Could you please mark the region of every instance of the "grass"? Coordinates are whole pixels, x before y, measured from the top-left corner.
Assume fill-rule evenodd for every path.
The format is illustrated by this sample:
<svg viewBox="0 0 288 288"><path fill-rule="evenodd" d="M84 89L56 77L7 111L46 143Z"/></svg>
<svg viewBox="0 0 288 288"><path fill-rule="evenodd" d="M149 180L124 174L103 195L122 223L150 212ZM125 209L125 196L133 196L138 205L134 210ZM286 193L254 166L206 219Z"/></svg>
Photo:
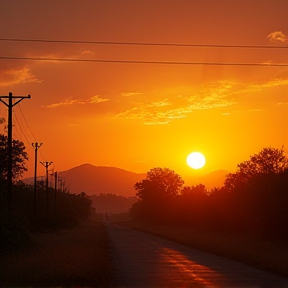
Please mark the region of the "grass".
<svg viewBox="0 0 288 288"><path fill-rule="evenodd" d="M81 286L108 287L112 272L109 251L109 247L105 227L99 222L88 222L72 229L68 229L60 231L37 234L33 236L34 244L30 247L20 252L6 254L1 256L0 265L0 287L46 286Z"/></svg>
<svg viewBox="0 0 288 288"><path fill-rule="evenodd" d="M288 244L283 242L277 242L270 240L252 238L245 235L238 235L225 233L217 231L213 231L202 228L180 227L170 226L152 225L145 222L138 221L132 220L134 221L123 221L118 223L127 227L147 232L161 237L190 247L226 257L249 265L260 269L288 277Z"/></svg>

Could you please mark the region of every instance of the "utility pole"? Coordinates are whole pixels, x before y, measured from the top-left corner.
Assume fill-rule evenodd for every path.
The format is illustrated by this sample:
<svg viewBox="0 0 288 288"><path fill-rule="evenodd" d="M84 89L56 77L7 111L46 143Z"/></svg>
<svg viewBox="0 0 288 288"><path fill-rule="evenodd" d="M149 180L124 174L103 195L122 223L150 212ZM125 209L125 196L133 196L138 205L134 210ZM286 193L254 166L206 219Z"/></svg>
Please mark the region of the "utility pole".
<svg viewBox="0 0 288 288"><path fill-rule="evenodd" d="M9 96L0 96L0 101L5 104L8 108L8 151L7 149L8 155L8 161L7 182L8 180L7 189L7 194L8 210L11 211L12 207L12 186L13 188L12 182L13 178L12 163L13 159L12 158L12 108L24 99L26 98L30 99L31 97L30 95L26 96L13 96L11 91L10 93L9 91ZM2 100L3 99L8 99L8 103ZM13 99L17 100L13 104Z"/></svg>
<svg viewBox="0 0 288 288"><path fill-rule="evenodd" d="M48 167L54 162L50 162L46 161L47 162L40 162L46 169L46 211L48 215L49 212L49 203L48 188Z"/></svg>
<svg viewBox="0 0 288 288"><path fill-rule="evenodd" d="M64 192L62 190L62 180L63 182L62 178L58 177L58 182L60 182L60 186L59 184L60 187L59 188L60 192Z"/></svg>
<svg viewBox="0 0 288 288"><path fill-rule="evenodd" d="M36 143L32 143L33 148L34 146L35 152L35 160L34 177L34 213L36 213L36 202L37 180L37 154L38 150L42 145L43 143L38 144L37 141Z"/></svg>
<svg viewBox="0 0 288 288"><path fill-rule="evenodd" d="M54 200L55 204L54 202L55 212L57 211L57 173L58 175L57 171L55 171L54 176L54 181L55 179L54 185L55 185L54 187L55 193L54 197L55 196Z"/></svg>

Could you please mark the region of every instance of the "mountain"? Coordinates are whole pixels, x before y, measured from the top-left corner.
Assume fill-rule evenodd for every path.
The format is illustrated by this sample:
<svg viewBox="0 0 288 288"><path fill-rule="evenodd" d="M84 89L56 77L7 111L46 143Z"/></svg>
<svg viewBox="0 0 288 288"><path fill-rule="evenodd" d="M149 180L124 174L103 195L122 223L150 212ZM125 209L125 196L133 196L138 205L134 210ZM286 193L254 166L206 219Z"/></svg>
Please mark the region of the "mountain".
<svg viewBox="0 0 288 288"><path fill-rule="evenodd" d="M137 173L131 172L115 167L96 166L89 164L84 164L58 173L58 178L65 180L65 187L69 188L70 192L78 194L84 192L88 195L113 194L128 197L135 196L134 184L146 178L146 173ZM225 178L229 171L224 170L217 170L205 175L199 176L191 176L185 179L185 186L194 186L200 183L205 185L208 190L214 187L219 187L223 185ZM23 180L25 183L33 185L33 178L28 178ZM51 178L51 185L55 181Z"/></svg>
<svg viewBox="0 0 288 288"><path fill-rule="evenodd" d="M185 185L186 186L194 186L201 183L205 185L207 189L211 189L215 187L219 187L223 186L226 176L229 172L230 171L224 170L217 170L201 176L197 176L186 178Z"/></svg>
<svg viewBox="0 0 288 288"><path fill-rule="evenodd" d="M90 164L84 164L65 171L63 171L58 173L58 176L65 179L65 185L69 188L72 193L79 193L84 192L89 195L97 195L101 193L106 194L112 194L121 195L127 197L135 195L134 184L146 178L146 174L139 174L127 171L114 167L94 166Z"/></svg>

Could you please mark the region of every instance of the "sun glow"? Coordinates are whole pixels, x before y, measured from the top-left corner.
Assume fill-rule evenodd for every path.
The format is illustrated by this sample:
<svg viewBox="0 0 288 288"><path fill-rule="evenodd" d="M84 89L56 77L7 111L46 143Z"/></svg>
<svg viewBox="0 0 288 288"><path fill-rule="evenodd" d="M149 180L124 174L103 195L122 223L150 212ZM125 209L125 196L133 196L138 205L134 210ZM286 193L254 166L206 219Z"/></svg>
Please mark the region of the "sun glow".
<svg viewBox="0 0 288 288"><path fill-rule="evenodd" d="M189 166L194 169L198 169L202 168L205 164L206 161L204 155L202 153L198 152L194 152L190 154L189 154L186 161Z"/></svg>

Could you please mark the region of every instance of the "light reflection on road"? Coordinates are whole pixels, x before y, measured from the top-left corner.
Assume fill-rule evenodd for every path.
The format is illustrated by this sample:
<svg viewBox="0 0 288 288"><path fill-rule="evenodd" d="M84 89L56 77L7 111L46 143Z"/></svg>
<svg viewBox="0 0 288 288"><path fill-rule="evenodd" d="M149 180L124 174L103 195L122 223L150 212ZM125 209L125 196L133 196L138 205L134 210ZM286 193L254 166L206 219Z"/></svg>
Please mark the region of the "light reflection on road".
<svg viewBox="0 0 288 288"><path fill-rule="evenodd" d="M159 287L172 288L176 287L189 288L249 288L288 288L288 280L279 276L264 272L237 262L177 244L142 232L129 229L116 225L107 224L107 230L111 243L111 247L113 254L113 260L115 267L115 274L111 283L111 287L119 287L123 288L132 287L145 287L154 288Z"/></svg>
<svg viewBox="0 0 288 288"><path fill-rule="evenodd" d="M181 275L181 280L182 282L200 284L205 285L205 287L218 287L214 286L222 282L225 278L224 276L210 268L206 266L200 264L188 259L186 256L175 250L168 248L161 248L159 252L160 260L167 264L162 266L163 270L168 265L169 269L173 268L173 274L170 275L171 279L175 275ZM159 271L159 275L164 274ZM159 267L160 270L162 269Z"/></svg>

